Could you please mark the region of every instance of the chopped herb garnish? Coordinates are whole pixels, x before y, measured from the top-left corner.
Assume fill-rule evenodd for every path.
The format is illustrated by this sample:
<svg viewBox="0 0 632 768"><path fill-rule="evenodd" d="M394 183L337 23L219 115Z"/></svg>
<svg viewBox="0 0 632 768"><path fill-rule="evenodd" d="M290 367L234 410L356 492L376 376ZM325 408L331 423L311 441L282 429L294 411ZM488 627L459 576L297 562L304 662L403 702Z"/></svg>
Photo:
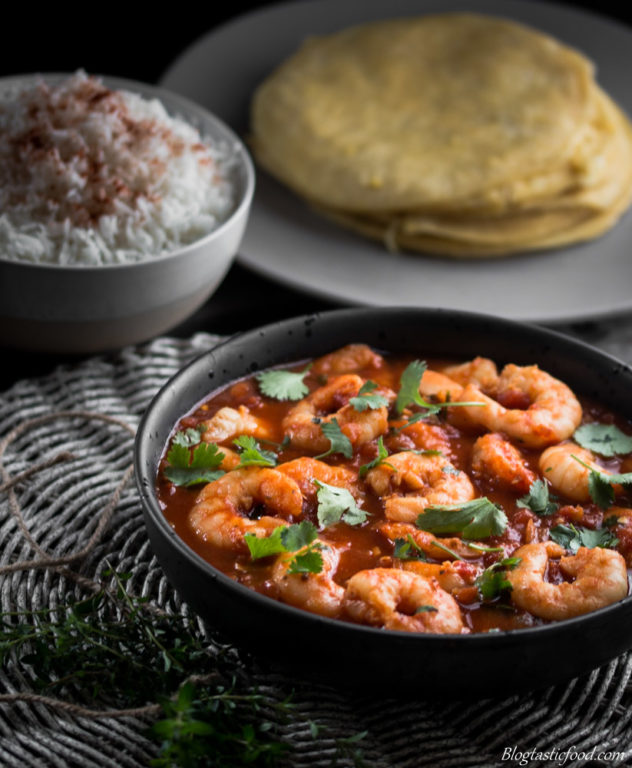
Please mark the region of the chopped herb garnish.
<svg viewBox="0 0 632 768"><path fill-rule="evenodd" d="M461 474L461 471L451 465L444 465L441 469L442 472L446 474L457 476Z"/></svg>
<svg viewBox="0 0 632 768"><path fill-rule="evenodd" d="M358 525L366 522L367 512L359 507L351 493L346 489L326 484L315 479L314 483L318 488L317 492L318 506L318 521L321 528L330 526L342 521L350 525Z"/></svg>
<svg viewBox="0 0 632 768"><path fill-rule="evenodd" d="M340 453L346 458L352 458L353 454L353 450L351 442L342 432L336 419L334 418L327 422L320 422L323 435L330 441L330 449L314 458L320 459L334 453Z"/></svg>
<svg viewBox="0 0 632 768"><path fill-rule="evenodd" d="M421 605L415 609L414 614L415 615L422 613L429 612L438 612L438 610L435 606L429 605Z"/></svg>
<svg viewBox="0 0 632 768"><path fill-rule="evenodd" d="M301 523L289 526L278 526L268 537L258 537L253 534L247 533L244 537L253 561L262 558L277 554L297 552L295 556L289 559L288 573L321 573L323 566L323 561L321 553L323 546L317 539L317 531L314 525L308 521L302 521Z"/></svg>
<svg viewBox="0 0 632 768"><path fill-rule="evenodd" d="M606 457L626 454L632 452L632 436L627 435L614 425L610 424L589 423L581 426L575 431L573 438L580 446Z"/></svg>
<svg viewBox="0 0 632 768"><path fill-rule="evenodd" d="M483 546L472 542L467 542L466 541L468 548L485 553L504 552L504 547L500 546L494 547L489 547Z"/></svg>
<svg viewBox="0 0 632 768"><path fill-rule="evenodd" d="M384 445L383 436L380 436L377 441L378 455L371 461L359 467L359 477L364 478L369 471L379 465L384 464L394 469L391 465L384 461L389 455L387 450Z"/></svg>
<svg viewBox="0 0 632 768"><path fill-rule="evenodd" d="M521 562L521 558L515 557L509 557L501 560L486 569L474 580L481 600L488 601L499 597L505 592L512 590L512 586L509 580L506 578L505 571L516 567Z"/></svg>
<svg viewBox="0 0 632 768"><path fill-rule="evenodd" d="M356 397L351 398L349 402L356 411L361 412L371 409L378 409L385 406L388 406L389 402L385 396L378 394L371 394L378 386L376 382L369 380L363 384Z"/></svg>
<svg viewBox="0 0 632 768"><path fill-rule="evenodd" d="M428 507L425 512L419 515L416 522L418 528L437 534L460 533L466 539L477 539L500 535L505 531L508 521L503 509L485 497L482 497L462 504L438 505Z"/></svg>
<svg viewBox="0 0 632 768"><path fill-rule="evenodd" d="M396 538L394 541L394 548L393 557L398 559L407 560L414 560L427 561L427 557L423 550L419 547L410 534L405 538Z"/></svg>
<svg viewBox="0 0 632 768"><path fill-rule="evenodd" d="M284 370L273 370L261 372L256 376L261 392L265 395L274 399L282 401L288 400L295 401L299 400L308 394L309 390L304 380L311 366L307 366L303 371L297 373Z"/></svg>
<svg viewBox="0 0 632 768"><path fill-rule="evenodd" d="M419 387L424 374L427 369L427 365L424 361L414 360L405 368L400 380L400 386L395 405L397 413L401 415L406 408L416 405L424 409L423 413L416 413L409 417L407 423L395 429L395 434L416 422L438 413L444 408L456 406L483 406L485 403L475 402L454 402L448 397L445 403L432 403L424 399L419 392Z"/></svg>
<svg viewBox="0 0 632 768"><path fill-rule="evenodd" d="M517 506L529 509L539 516L549 516L558 510L559 505L550 500L548 484L540 479L536 479L531 485L528 493L517 500Z"/></svg>
<svg viewBox="0 0 632 768"><path fill-rule="evenodd" d="M427 368L426 361L414 360L404 370L400 379L400 386L395 405L397 413L400 414L408 407L414 404L424 407L427 407L426 401L420 396L419 387L423 376Z"/></svg>
<svg viewBox="0 0 632 768"><path fill-rule="evenodd" d="M281 536L282 532L287 529L285 526L278 526L268 537L258 537L254 534L250 533L245 534L244 539L250 552L252 561L287 551L283 543Z"/></svg>
<svg viewBox="0 0 632 768"><path fill-rule="evenodd" d="M593 548L599 547L606 548L612 548L616 547L619 541L612 531L606 528L595 530L571 524L567 525L562 524L554 527L550 531L550 538L561 546L570 551L576 553L580 547Z"/></svg>
<svg viewBox="0 0 632 768"><path fill-rule="evenodd" d="M232 442L241 449L240 456L240 461L236 468L250 467L248 466L272 467L276 466L278 457L274 452L262 449L253 437L245 435L241 435Z"/></svg>
<svg viewBox="0 0 632 768"><path fill-rule="evenodd" d="M576 461L589 470L588 485L589 493L593 502L604 509L610 506L614 503L615 495L612 485L618 484L625 485L632 485L632 473L616 474L612 474L600 471L591 466L575 455L571 454Z"/></svg>
<svg viewBox="0 0 632 768"><path fill-rule="evenodd" d="M172 445L180 445L184 447L192 447L199 444L201 442L203 429L193 428L189 428L185 430L177 432L174 436L172 441Z"/></svg>
<svg viewBox="0 0 632 768"><path fill-rule="evenodd" d="M173 443L167 454L168 465L164 471L164 475L173 483L178 486L188 486L215 481L225 473L218 468L225 456L219 450L215 443L199 443L192 452L183 442L188 438L182 438L179 442Z"/></svg>

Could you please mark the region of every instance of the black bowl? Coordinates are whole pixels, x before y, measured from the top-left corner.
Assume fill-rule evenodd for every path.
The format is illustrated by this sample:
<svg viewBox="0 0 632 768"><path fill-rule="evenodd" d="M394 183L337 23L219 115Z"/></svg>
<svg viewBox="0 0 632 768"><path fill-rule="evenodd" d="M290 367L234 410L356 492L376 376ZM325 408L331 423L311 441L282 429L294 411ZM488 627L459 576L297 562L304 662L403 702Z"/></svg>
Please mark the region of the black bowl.
<svg viewBox="0 0 632 768"><path fill-rule="evenodd" d="M622 363L582 343L548 330L484 315L453 311L397 308L341 310L284 321L236 336L199 357L175 376L157 394L141 422L136 439L136 475L151 545L171 583L208 624L226 634L234 643L282 665L295 676L305 676L347 687L365 687L388 695L448 693L452 695L510 693L549 685L591 670L632 646L632 597L587 615L550 625L505 632L457 636L416 634L375 629L320 617L262 596L226 577L189 548L173 531L160 509L154 488L158 463L175 422L214 390L236 379L268 367L321 355L351 342L363 342L380 349L429 357L467 359L480 354L500 363L537 364L566 382L577 392L597 400L625 416L632 417L632 370Z"/></svg>

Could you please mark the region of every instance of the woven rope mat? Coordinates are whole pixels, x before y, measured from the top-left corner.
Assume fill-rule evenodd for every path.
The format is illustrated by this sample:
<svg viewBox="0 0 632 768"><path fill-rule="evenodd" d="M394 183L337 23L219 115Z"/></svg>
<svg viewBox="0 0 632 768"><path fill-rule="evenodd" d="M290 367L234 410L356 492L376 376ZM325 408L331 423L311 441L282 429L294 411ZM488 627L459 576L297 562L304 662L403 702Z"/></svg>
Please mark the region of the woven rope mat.
<svg viewBox="0 0 632 768"><path fill-rule="evenodd" d="M616 761L567 758L565 765L632 765L632 656L627 654L585 677L538 693L466 704L456 701L438 704L352 697L323 686L302 686L293 692L293 709L280 726L281 738L293 747L282 766L315 767L354 765L351 759L336 757L336 740L367 731L360 744L366 766L402 768L518 765L502 758L506 749L515 747L518 752L564 750L625 753ZM80 548L94 531L95 519L107 503L132 459L132 437L118 426L94 421L68 420L45 423L18 438L8 449L4 464L12 476L64 449L78 457L40 472L17 488L26 523L38 544L49 553L64 554ZM162 338L142 347L125 349L115 357L95 358L78 366L61 368L45 378L20 382L0 398L0 438L26 419L66 410L96 411L119 418L134 427L157 388L192 357L210 347L218 338L201 333L187 341ZM155 744L146 738L147 720L132 718L97 720L58 714L43 704L20 703L0 706L0 766L108 768L141 768L157 754ZM82 572L96 579L108 568L133 574L126 586L133 594L145 596L166 611L187 611L165 579L150 550L135 489L129 483L122 495L105 537L82 565ZM1 611L55 606L69 587L60 576L44 569L11 573L0 580ZM272 704L283 701L292 691L292 683L242 654L234 653L234 665L241 665L271 705L262 714L270 720L279 717ZM18 529L4 495L0 499L1 565L35 555ZM582 327L584 337L627 360L632 360L632 328L622 331L604 324ZM30 691L28 670L16 669L0 676L1 692ZM528 765L561 765L561 760L528 759ZM319 723L325 736L311 737L309 720Z"/></svg>

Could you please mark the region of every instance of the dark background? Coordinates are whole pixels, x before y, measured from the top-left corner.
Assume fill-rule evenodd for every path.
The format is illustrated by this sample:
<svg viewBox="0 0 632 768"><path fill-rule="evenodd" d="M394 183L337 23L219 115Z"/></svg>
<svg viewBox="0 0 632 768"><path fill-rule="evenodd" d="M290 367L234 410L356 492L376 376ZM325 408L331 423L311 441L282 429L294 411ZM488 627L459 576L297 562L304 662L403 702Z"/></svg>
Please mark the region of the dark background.
<svg viewBox="0 0 632 768"><path fill-rule="evenodd" d="M146 3L121 2L70 4L52 3L46 6L17 0L4 15L0 53L0 76L37 72L71 72L81 67L89 73L123 77L155 83L179 53L205 33L237 16L270 4L265 2L207 3L194 5L188 2ZM229 334L282 318L327 309L335 306L322 299L309 296L274 283L235 264L218 290L198 312L170 333L183 338L202 330L214 333ZM0 349L4 363L0 367L0 390L20 378L47 373L59 363L77 359ZM632 25L632 8L628 2L578 0L561 4L584 8Z"/></svg>
<svg viewBox="0 0 632 768"><path fill-rule="evenodd" d="M178 53L209 30L238 15L269 4L264 2L200 3L183 2L139 3L118 1L75 4L51 3L47 5L16 0L12 5L9 24L4 18L0 62L0 75L17 74L39 71L72 71L80 67L91 73L126 77L151 82L156 81ZM632 24L632 9L628 1L568 0L562 4L585 8ZM297 2L307 2L311 0L293 0ZM386 11L389 0L384 1Z"/></svg>

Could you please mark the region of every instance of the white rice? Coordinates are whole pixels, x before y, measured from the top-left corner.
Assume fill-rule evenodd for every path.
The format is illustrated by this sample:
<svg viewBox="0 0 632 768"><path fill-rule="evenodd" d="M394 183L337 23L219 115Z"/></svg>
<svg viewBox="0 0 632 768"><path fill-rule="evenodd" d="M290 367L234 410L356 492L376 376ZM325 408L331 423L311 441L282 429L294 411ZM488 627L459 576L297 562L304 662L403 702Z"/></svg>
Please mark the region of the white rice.
<svg viewBox="0 0 632 768"><path fill-rule="evenodd" d="M167 253L205 236L227 218L234 208L234 192L228 177L231 160L231 147L211 146L196 129L179 118L169 116L161 103L126 91L111 91L98 80L80 72L53 88L41 81L18 92L0 94L0 258L50 264L89 266L132 262Z"/></svg>

